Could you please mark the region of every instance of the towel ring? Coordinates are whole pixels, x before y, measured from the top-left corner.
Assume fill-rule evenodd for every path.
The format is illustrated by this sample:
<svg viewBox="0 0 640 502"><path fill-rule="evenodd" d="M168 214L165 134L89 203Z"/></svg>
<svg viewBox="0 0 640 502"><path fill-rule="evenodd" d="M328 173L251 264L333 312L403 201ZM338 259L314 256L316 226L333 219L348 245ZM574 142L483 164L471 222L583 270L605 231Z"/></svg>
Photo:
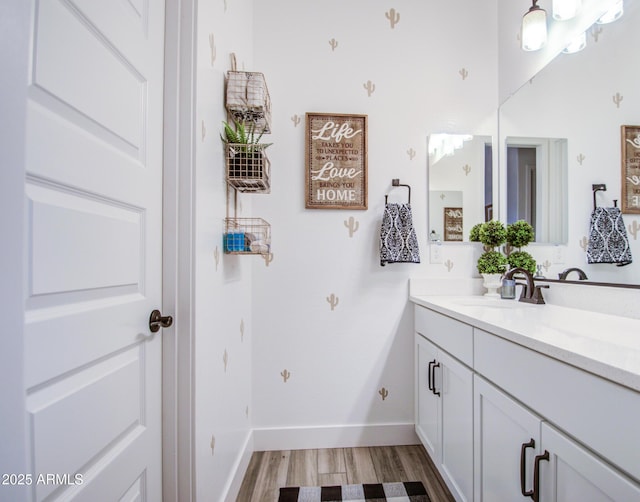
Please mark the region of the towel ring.
<svg viewBox="0 0 640 502"><path fill-rule="evenodd" d="M399 179L392 179L392 186L396 187L400 186L405 187L408 189L408 204L410 204L411 194L411 189L410 185L406 184L400 184L400 183ZM386 194L385 197L385 204L389 203L388 202L388 194Z"/></svg>

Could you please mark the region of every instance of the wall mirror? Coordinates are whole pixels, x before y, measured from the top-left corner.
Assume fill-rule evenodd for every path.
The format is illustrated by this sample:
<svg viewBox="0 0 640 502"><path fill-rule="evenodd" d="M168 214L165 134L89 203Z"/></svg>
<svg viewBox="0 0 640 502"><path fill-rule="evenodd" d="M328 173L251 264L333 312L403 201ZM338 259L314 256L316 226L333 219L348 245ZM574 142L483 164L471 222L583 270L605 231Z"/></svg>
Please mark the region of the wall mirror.
<svg viewBox="0 0 640 502"><path fill-rule="evenodd" d="M428 139L428 148L429 226L428 233L430 242L467 242L470 229L476 224L486 221L492 217L493 182L492 137L484 135L454 134L431 134Z"/></svg>
<svg viewBox="0 0 640 502"><path fill-rule="evenodd" d="M549 279L557 279L562 270L577 266L586 272L589 282L631 285L640 285L640 214L622 214L633 258L633 264L620 267L610 264L587 264L586 251L588 246L590 217L595 205L613 207L621 198L621 125L640 125L640 68L637 55L637 28L640 24L640 0L626 0L624 15L611 24L594 24L587 32L587 45L582 51L571 54L561 53L533 78L499 107L499 173L500 185L497 197L501 221L508 221L508 209L517 198L507 170L510 146L522 146L544 140L550 149L548 175L541 173L536 159L536 181L529 179L529 187L536 187L525 194L536 201L531 217L535 220L536 242L550 244L567 243L561 246L536 246L536 253L545 267L543 274ZM606 184L606 191L593 192L592 184ZM552 156L567 165L560 168L552 167ZM548 176L547 181L537 178L541 176Z"/></svg>

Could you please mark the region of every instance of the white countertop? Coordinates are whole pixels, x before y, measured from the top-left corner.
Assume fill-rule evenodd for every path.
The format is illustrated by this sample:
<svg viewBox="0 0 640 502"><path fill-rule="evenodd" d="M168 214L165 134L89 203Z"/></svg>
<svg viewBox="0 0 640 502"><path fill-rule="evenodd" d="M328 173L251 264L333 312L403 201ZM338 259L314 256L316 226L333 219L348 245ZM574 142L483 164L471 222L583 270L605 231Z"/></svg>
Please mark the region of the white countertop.
<svg viewBox="0 0 640 502"><path fill-rule="evenodd" d="M413 302L546 355L640 392L640 320L547 304L534 305L512 300L493 299L481 296L413 296L409 298Z"/></svg>

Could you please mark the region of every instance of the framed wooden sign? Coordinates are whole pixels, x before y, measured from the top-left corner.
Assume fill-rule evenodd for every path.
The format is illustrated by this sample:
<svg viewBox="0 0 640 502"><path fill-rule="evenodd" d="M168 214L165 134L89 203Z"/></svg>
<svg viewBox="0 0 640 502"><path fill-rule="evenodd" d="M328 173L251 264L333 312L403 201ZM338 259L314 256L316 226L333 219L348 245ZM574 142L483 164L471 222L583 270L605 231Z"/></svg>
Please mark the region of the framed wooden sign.
<svg viewBox="0 0 640 502"><path fill-rule="evenodd" d="M367 115L306 113L305 180L305 207L309 209L344 209L367 210L367 195L368 182L367 173Z"/></svg>
<svg viewBox="0 0 640 502"><path fill-rule="evenodd" d="M463 241L463 208L459 207L444 207L444 241Z"/></svg>
<svg viewBox="0 0 640 502"><path fill-rule="evenodd" d="M621 161L622 173L621 177L622 193L622 200L621 209L622 213L627 213L640 214L640 126L623 125L621 128Z"/></svg>

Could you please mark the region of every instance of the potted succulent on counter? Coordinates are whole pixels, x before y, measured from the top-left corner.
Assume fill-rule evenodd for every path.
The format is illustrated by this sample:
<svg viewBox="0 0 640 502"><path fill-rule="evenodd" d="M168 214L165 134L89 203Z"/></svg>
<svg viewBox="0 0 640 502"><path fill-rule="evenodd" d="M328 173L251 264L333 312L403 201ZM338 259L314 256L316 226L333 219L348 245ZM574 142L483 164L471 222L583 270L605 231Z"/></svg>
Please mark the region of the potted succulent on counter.
<svg viewBox="0 0 640 502"><path fill-rule="evenodd" d="M470 241L480 241L484 246L484 252L479 258L477 264L478 272L483 276L484 280L483 284L488 290L484 296L499 297L497 290L501 285L501 277L506 270L508 265L507 258L499 251L495 249L505 243L507 236L506 230L503 224L499 221L491 220L491 221L476 225L470 230Z"/></svg>
<svg viewBox="0 0 640 502"><path fill-rule="evenodd" d="M532 255L525 251L520 250L534 240L535 236L533 227L529 223L524 220L519 220L508 225L506 231L506 241L509 246L519 249L517 251L513 251L508 254L507 259L508 263L511 268L519 267L525 269L533 275L536 271L536 262Z"/></svg>

